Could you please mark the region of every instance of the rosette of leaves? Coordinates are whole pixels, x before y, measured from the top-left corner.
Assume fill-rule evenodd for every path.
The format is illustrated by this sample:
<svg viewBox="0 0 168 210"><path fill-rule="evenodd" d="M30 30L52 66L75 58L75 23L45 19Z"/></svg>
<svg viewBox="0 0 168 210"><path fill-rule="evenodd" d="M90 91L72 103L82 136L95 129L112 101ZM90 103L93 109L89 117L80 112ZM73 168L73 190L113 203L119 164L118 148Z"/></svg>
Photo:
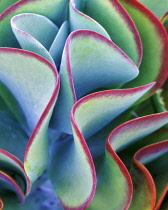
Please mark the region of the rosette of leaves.
<svg viewBox="0 0 168 210"><path fill-rule="evenodd" d="M17 209L30 209L103 210L122 210L127 209L150 210L167 208L168 174L167 162L168 158L168 94L167 90L168 64L167 54L168 50L166 0L161 1L111 0L26 0L0 0L0 9L0 117L0 209L12 210Z"/></svg>

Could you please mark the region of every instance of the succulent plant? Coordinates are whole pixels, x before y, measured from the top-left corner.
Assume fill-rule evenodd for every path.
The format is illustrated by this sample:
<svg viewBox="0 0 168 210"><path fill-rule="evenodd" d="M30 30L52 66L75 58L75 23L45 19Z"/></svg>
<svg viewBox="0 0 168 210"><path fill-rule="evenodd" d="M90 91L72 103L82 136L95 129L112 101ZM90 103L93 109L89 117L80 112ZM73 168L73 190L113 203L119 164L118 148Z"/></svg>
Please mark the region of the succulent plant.
<svg viewBox="0 0 168 210"><path fill-rule="evenodd" d="M168 39L167 32L168 14L166 10L167 1L133 0L10 0L0 0L0 120L0 209L9 210L26 210L30 209L37 210L49 209L54 210L86 210L155 210L159 209L164 210L168 208L168 164L168 61L167 57L168 49Z"/></svg>

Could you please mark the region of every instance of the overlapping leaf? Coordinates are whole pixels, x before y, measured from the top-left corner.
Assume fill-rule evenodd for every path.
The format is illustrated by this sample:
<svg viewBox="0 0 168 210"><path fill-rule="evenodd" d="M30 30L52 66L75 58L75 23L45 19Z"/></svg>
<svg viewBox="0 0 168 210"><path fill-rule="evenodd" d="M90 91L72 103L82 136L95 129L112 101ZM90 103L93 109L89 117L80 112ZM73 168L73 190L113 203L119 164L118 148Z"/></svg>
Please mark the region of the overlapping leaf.
<svg viewBox="0 0 168 210"><path fill-rule="evenodd" d="M161 0L163 1L157 0L152 0L154 1L146 0L137 0L147 7L156 14L159 18L166 12L167 12L168 8L168 5L166 0Z"/></svg>
<svg viewBox="0 0 168 210"><path fill-rule="evenodd" d="M75 1L73 0L71 0L70 3L70 27L71 31L74 31L80 29L87 29L95 31L101 34L110 39L110 37L103 27L97 22L88 16L78 10L75 5Z"/></svg>
<svg viewBox="0 0 168 210"><path fill-rule="evenodd" d="M22 49L28 50L36 53L44 57L49 60L53 65L55 63L54 62L51 56L48 51L58 31L58 30L57 26L44 16L30 13L25 13L18 15L14 16L11 20L11 26L14 33ZM45 30L48 34L48 37L44 32Z"/></svg>
<svg viewBox="0 0 168 210"><path fill-rule="evenodd" d="M167 162L168 148L168 141L161 141L163 142L156 143L143 148L137 152L134 156L132 169L131 173L133 178L133 180L135 187L133 199L130 209L136 209L134 208L145 209L160 209L161 204L167 192L168 188L168 176L167 178L168 168L166 162ZM145 201L142 203L139 201L143 199L143 200ZM152 173L153 177L152 179L151 175ZM145 194L145 196L144 200L143 198L144 196Z"/></svg>
<svg viewBox="0 0 168 210"><path fill-rule="evenodd" d="M70 121L69 117L71 109L76 100L87 93L102 89L109 89L120 86L136 77L138 74L138 70L134 63L129 59L127 55L122 52L115 44L103 36L93 31L87 30L78 30L71 33L67 40L64 50L60 70L61 88L58 101L56 105L52 120L55 127L60 130L66 132L71 133Z"/></svg>
<svg viewBox="0 0 168 210"><path fill-rule="evenodd" d="M11 0L5 1L7 0L1 0L0 3L0 13L1 13L10 6L18 1L19 0Z"/></svg>
<svg viewBox="0 0 168 210"><path fill-rule="evenodd" d="M1 69L0 76L1 80L8 88L18 101L22 109L27 121L29 127L29 131L33 132L29 140L25 154L25 159L24 166L27 174L32 182L42 173L46 166L47 162L48 151L47 144L48 146L47 130L49 121L52 111L53 107L55 103L59 88L59 80L56 69L46 60L42 57L35 54L27 51L9 48L0 48L0 63Z"/></svg>
<svg viewBox="0 0 168 210"><path fill-rule="evenodd" d="M16 193L16 194L18 198L18 202L23 203L25 199L25 195L29 193L31 186L30 182L26 174L22 163L16 157L9 153L1 149L0 150L0 160L1 164L0 169L0 175L1 189L1 193L2 199L6 198L8 192L9 194L8 196L10 197L10 193L12 192Z"/></svg>
<svg viewBox="0 0 168 210"><path fill-rule="evenodd" d="M135 62L135 64L139 66L141 62L142 54L142 50L141 41L137 30L132 20L129 15L118 1L114 0L89 0L85 1L84 13L91 17L100 23L105 29L110 36L113 41Z"/></svg>
<svg viewBox="0 0 168 210"><path fill-rule="evenodd" d="M73 209L84 209L90 202L94 195L96 183L95 172L94 167L90 153L86 144L85 139L96 132L103 126L120 114L143 95L147 91L151 88L153 84L150 84L145 86L126 90L108 90L95 93L86 96L77 101L73 107L71 114L71 119L74 141L71 137L66 140L55 142L52 147L52 154L50 166L50 176L56 193L64 208ZM131 183L128 173L125 176L119 169L115 172L112 172L122 179L121 187L126 186L129 190L129 196L122 201L122 200L125 195L119 197L119 203L114 206L114 208L118 206L125 205L127 206L130 201L131 193L130 187ZM103 159L99 161L100 169L104 175L106 174L108 178L106 184L102 181L103 177L98 177L98 184L100 179L101 180L100 184L107 185L111 188L113 188L114 181L110 181L111 171L112 169L108 160L106 165L103 168ZM108 200L108 204L101 201L102 205L107 205L115 200ZM117 194L115 190L116 196L120 195L120 187ZM122 168L126 171L123 164L121 162ZM96 209L100 203L96 204ZM115 165L116 170L119 167ZM107 159L112 160L108 156ZM56 163L56 167L52 166ZM67 151L66 148L70 148ZM122 101L122 104L119 102Z"/></svg>
<svg viewBox="0 0 168 210"><path fill-rule="evenodd" d="M126 85L125 87L132 87L141 85L156 81L156 85L153 87L145 98L148 97L163 85L168 75L167 67L168 65L168 61L166 53L168 50L168 37L164 28L162 24L158 18L148 9L142 4L135 0L120 0L120 1L132 18L139 32L142 41L143 49L143 57L142 62L140 66L140 73L138 77Z"/></svg>
<svg viewBox="0 0 168 210"><path fill-rule="evenodd" d="M162 112L164 113L153 114L155 115L150 115L135 119L122 124L112 131L110 135L109 136L109 141L112 147L117 151L121 150L125 147L127 147L131 144L139 140L145 136L146 136L158 129L167 123L168 119L168 112ZM155 204L156 194L155 189L154 182L149 172L148 172L142 167L134 160L133 165L135 161L136 163L134 167L134 171L130 174L132 174L132 178L134 185L134 194L133 201L132 201L130 209L137 209L135 208L144 209L153 209L153 208ZM152 159L152 155L157 157L157 155L161 152L163 151L158 149L158 153L154 153L154 154L148 150L149 151L149 155L151 154ZM151 148L154 147L154 148L157 146L151 146ZM145 158L145 154L144 157L142 154L142 158ZM139 202L142 200L143 198L143 202ZM145 197L144 199L144 195L145 193ZM152 148L151 151L153 151ZM165 149L166 151L166 146Z"/></svg>
<svg viewBox="0 0 168 210"><path fill-rule="evenodd" d="M60 1L56 0L40 0L42 1L36 0L23 0L17 2L13 5L5 10L0 16L0 35L1 33L0 40L0 46L9 47L11 47L18 46L17 42L12 32L10 25L10 21L12 17L18 14L23 13L34 13L38 14L43 15L48 18L59 26L62 24L66 17L68 0L64 0Z"/></svg>

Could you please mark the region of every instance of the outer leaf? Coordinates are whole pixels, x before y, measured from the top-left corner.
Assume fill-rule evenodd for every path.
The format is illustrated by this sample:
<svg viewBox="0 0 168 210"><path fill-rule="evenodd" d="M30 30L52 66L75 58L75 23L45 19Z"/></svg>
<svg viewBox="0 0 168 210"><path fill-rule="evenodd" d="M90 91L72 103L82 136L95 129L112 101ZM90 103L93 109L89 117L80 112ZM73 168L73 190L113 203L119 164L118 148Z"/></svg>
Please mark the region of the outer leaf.
<svg viewBox="0 0 168 210"><path fill-rule="evenodd" d="M23 164L16 157L9 153L1 149L0 150L0 161L1 163L0 170L6 173L12 177L14 177L13 178L21 188L24 194L28 194L30 190L31 186L30 182L24 170Z"/></svg>
<svg viewBox="0 0 168 210"><path fill-rule="evenodd" d="M51 56L48 51L58 31L58 29L50 20L43 16L35 14L27 13L22 13L24 14L17 15L12 18L11 23L12 29L18 41L22 48L23 49L31 51L41 55L46 58L53 64L54 64L54 62ZM48 32L48 36L45 35L47 34L43 32Z"/></svg>
<svg viewBox="0 0 168 210"><path fill-rule="evenodd" d="M70 3L70 28L71 32L80 29L87 29L95 31L103 35L109 39L110 39L110 37L104 28L97 22L88 16L81 12L75 7L75 3L74 0L71 0Z"/></svg>
<svg viewBox="0 0 168 210"><path fill-rule="evenodd" d="M28 143L25 155L25 164L24 162L25 169L31 181L34 181L43 171L46 166L47 162L48 151L47 146L48 142L47 137L47 130L49 121L56 98L58 93L59 87L59 79L56 70L53 65L42 57L36 54L27 51L9 48L0 48L0 64L1 68L0 77L3 83L4 83L17 99L27 119L30 130L33 131Z"/></svg>
<svg viewBox="0 0 168 210"><path fill-rule="evenodd" d="M127 84L125 87L132 87L141 85L156 81L156 85L148 93L145 98L149 97L153 93L162 86L166 79L168 75L167 67L168 65L168 61L166 53L168 50L168 37L164 28L162 24L158 18L149 10L136 0L119 0L123 5L131 16L140 34L143 46L143 57L138 78Z"/></svg>
<svg viewBox="0 0 168 210"><path fill-rule="evenodd" d="M141 61L142 55L142 50L141 41L137 30L132 20L128 14L119 2L120 1L114 0L86 0L85 3L84 13L85 13L94 19L102 25L110 36L113 41L135 62L135 64L139 66Z"/></svg>
<svg viewBox="0 0 168 210"><path fill-rule="evenodd" d="M71 119L73 131L74 141L71 138L69 139L57 142L52 146L52 154L50 166L50 175L55 191L65 209L84 209L90 202L94 194L96 181L94 167L89 151L84 138L86 138L98 130L100 126L103 126L118 115L127 108L146 92L154 84L150 84L145 86L126 90L108 90L95 93L86 96L77 101L75 105L73 106L71 114ZM115 173L110 165L113 160L107 156L107 165L104 166L99 162L100 169L98 179L101 177L101 168L106 169L103 173L108 180L105 180L108 182L103 182L103 185L110 184L110 189L113 188L114 180L111 181L111 174L115 174ZM96 204L96 209L103 209L102 205L105 205L110 202L110 204L115 201L111 197L104 202L101 201ZM117 170L116 174L121 176L127 186L127 181L125 181L125 176ZM130 197L125 199L127 204ZM124 105L119 106L121 100ZM127 175L128 182L131 182ZM114 164L117 169L118 165ZM119 197L120 190L118 194L115 192ZM56 163L56 167L52 166ZM120 202L119 205L123 205Z"/></svg>
<svg viewBox="0 0 168 210"><path fill-rule="evenodd" d="M139 141L134 143L128 147L122 150L118 153L119 155L119 156L126 166L128 168L130 168L131 162L132 159L135 153L142 148L148 145L157 143L166 139L168 139L168 127L165 126L161 128L149 135Z"/></svg>
<svg viewBox="0 0 168 210"><path fill-rule="evenodd" d="M156 196L156 191L154 183L150 173L144 165L150 165L151 162L156 162L152 164L154 164L156 169L162 162L160 160L157 164L155 159L159 159L162 155L163 156L167 153L168 155L168 139L167 141L163 141L143 148L136 153L133 160L133 166L132 170L133 180L135 185L135 189L132 203L130 209L135 209L137 208L145 210L146 209L159 209L161 205L161 202L166 194L168 185L168 178L166 178L168 172L168 168L165 163L164 166L162 164L162 168L167 167L164 171L164 173L160 167L158 171L161 176L162 177L158 177L158 174L155 173L155 179L160 178L160 182L159 187L161 191L162 192L158 192L159 195L161 193L160 198L156 207L155 208ZM144 198L142 203L140 201L145 195L145 200ZM164 162L166 163L167 157Z"/></svg>
<svg viewBox="0 0 168 210"><path fill-rule="evenodd" d="M167 12L168 8L168 5L166 0L161 0L163 1L157 0L152 0L154 1L146 0L137 0L143 4L155 13L159 18L166 12Z"/></svg>
<svg viewBox="0 0 168 210"><path fill-rule="evenodd" d="M18 198L19 203L23 203L25 199L24 196L24 195L20 187L19 186L12 177L9 176L5 173L1 171L0 172L0 180L2 192L3 191L5 187L5 190L11 191L15 193L16 193L16 194ZM2 200L3 198L4 194L3 196L2 194Z"/></svg>
<svg viewBox="0 0 168 210"><path fill-rule="evenodd" d="M74 106L72 110L72 114L73 113L78 126L80 130L86 139L87 139L101 129L111 121L127 109L136 101L150 89L154 84L154 83L135 88L129 89L118 89L102 91L91 94L84 97L77 102Z"/></svg>
<svg viewBox="0 0 168 210"><path fill-rule="evenodd" d="M10 6L18 1L19 0L11 0L5 1L7 0L1 0L0 3L0 13L1 13Z"/></svg>
<svg viewBox="0 0 168 210"><path fill-rule="evenodd" d="M57 128L66 132L70 133L71 131L69 120L69 114L72 107L76 99L76 94L78 99L79 98L87 93L92 91L92 92L102 88L102 89L115 87L119 86L136 77L138 73L138 69L130 59L112 42L103 36L95 32L87 30L79 30L70 34L69 38L67 40L64 50L60 70L61 84L61 88L58 101L56 105L55 111L53 117L53 122Z"/></svg>
<svg viewBox="0 0 168 210"><path fill-rule="evenodd" d="M146 136L165 125L168 121L168 112L162 112L164 113L160 113L141 117L134 119L122 124L115 129L114 129L110 135L110 141L114 149L118 151L137 141L142 138Z"/></svg>
<svg viewBox="0 0 168 210"><path fill-rule="evenodd" d="M115 151L119 151L131 144L148 135L161 127L168 122L168 112L165 112L161 113L138 118L131 120L123 124L122 124L112 131L110 135L109 136L109 141L111 145ZM135 200L135 204L132 204L132 209L151 209L154 204L155 200L155 193L154 184L153 180L149 174L149 173L143 181L142 176L137 175L138 169L133 176L133 183L137 183L139 184L134 186L134 192L137 188L137 194L138 194ZM145 183L144 186L148 186L143 188L143 192L138 190L138 186L141 188L141 184L140 186L139 183L141 180ZM144 195L144 191L146 195L146 199L144 199L142 203L140 201ZM137 176L137 180L135 177ZM146 173L148 172L143 172Z"/></svg>
<svg viewBox="0 0 168 210"><path fill-rule="evenodd" d="M60 26L65 19L66 15L66 8L68 0L60 0L62 1L54 0L21 0L16 3L3 12L0 16L0 35L1 33L0 42L0 46L8 47L10 46L11 47L18 46L18 45L14 36L13 35L10 25L10 21L12 17L18 14L23 13L33 13L40 14L45 16L55 23L56 23L56 25Z"/></svg>

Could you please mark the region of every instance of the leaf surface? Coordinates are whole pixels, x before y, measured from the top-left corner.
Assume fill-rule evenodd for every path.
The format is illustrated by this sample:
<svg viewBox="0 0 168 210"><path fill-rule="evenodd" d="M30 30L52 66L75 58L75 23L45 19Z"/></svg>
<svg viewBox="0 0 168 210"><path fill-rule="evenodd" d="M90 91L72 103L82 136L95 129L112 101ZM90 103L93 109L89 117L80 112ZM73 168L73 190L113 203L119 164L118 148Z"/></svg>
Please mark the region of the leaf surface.
<svg viewBox="0 0 168 210"><path fill-rule="evenodd" d="M135 187L133 199L130 209L136 209L134 208L145 209L159 209L161 205L161 203L166 194L168 185L168 177L167 179L168 168L166 163L168 152L168 141L163 141L158 143L147 146L141 149L134 155L133 162L132 170L131 170ZM139 201L144 197L144 193L145 194L145 198L143 203ZM158 197L157 200L157 204L156 201L156 192ZM153 178L150 176L153 175Z"/></svg>
<svg viewBox="0 0 168 210"><path fill-rule="evenodd" d="M12 17L18 14L25 13L34 13L42 15L48 18L52 21L57 25L60 26L64 21L66 17L67 7L68 0L60 0L62 1L54 0L22 0L17 2L13 5L5 10L0 16L0 31L1 35L0 40L0 46L9 47L18 47L18 44L12 32L12 30L10 26L10 21Z"/></svg>
<svg viewBox="0 0 168 210"><path fill-rule="evenodd" d="M168 5L166 0L161 0L163 1L157 0L152 0L154 1L146 0L137 0L143 4L156 14L159 18L166 12L167 12L168 8Z"/></svg>
<svg viewBox="0 0 168 210"><path fill-rule="evenodd" d="M146 116L134 119L122 124L112 131L109 136L108 140L110 144L115 151L120 151L124 148L146 136L155 131L166 124L168 121L168 112L162 112L164 113L160 113ZM155 205L156 193L155 189L154 182L150 174L147 170L140 166L140 162L138 164L136 160L133 163L134 171L131 173L133 182L134 184L134 194L133 201L131 205L130 209L153 209L154 205ZM142 200L143 198L143 202L139 202ZM144 197L144 193L145 195L145 200Z"/></svg>
<svg viewBox="0 0 168 210"><path fill-rule="evenodd" d="M141 62L142 54L142 50L141 41L137 30L132 20L129 15L122 6L117 0L88 0L86 1L85 2L84 13L96 20L98 23L102 25L110 36L114 43L115 43L132 59L137 66L139 66Z"/></svg>
<svg viewBox="0 0 168 210"><path fill-rule="evenodd" d="M57 68L59 69L61 61L63 51L65 43L69 33L69 25L68 21L65 21L61 26L51 46L50 47L49 52L53 59Z"/></svg>
<svg viewBox="0 0 168 210"><path fill-rule="evenodd" d="M71 119L73 134L73 138L71 137L65 140L54 142L52 148L52 156L50 162L50 176L56 193L64 208L73 209L78 209L85 208L90 202L92 198L95 199L96 206L92 209L104 209L102 205L111 204L120 193L120 189L115 191L116 195L114 199L111 199L111 194L104 196L108 199L104 201L100 200L97 204L97 199L101 197L93 198L95 190L96 182L95 172L92 158L91 158L89 150L85 140L91 135L98 131L101 127L105 125L126 109L143 95L147 91L151 88L153 84L150 84L145 86L132 89L122 90L124 89L116 90L110 90L102 91L85 96L76 102L71 111ZM125 186L129 188L128 190L131 196L130 186L131 182L127 171L126 179L120 169L120 163L115 165L107 153L107 164L103 165L103 160L99 162L100 170L98 172L98 181L102 178L101 183L106 190L107 184L111 190L113 187L115 181L114 181L110 179L112 173L116 175L122 178L121 187ZM114 205L114 209L122 205L122 199L126 195L122 195L118 202L118 204ZM131 197L124 198L123 204L127 206ZM101 171L103 171L104 176L106 179L101 177L102 176ZM116 168L117 172L114 171L112 165ZM121 100L124 105L119 106ZM121 168L126 171L123 165L122 163ZM120 179L114 178L114 180L118 180ZM102 194L98 190L98 194ZM127 180L129 183L127 186ZM103 157L104 159L104 152Z"/></svg>
<svg viewBox="0 0 168 210"><path fill-rule="evenodd" d="M120 86L136 77L138 74L138 70L134 63L130 60L126 54L122 51L112 42L108 39L101 35L93 31L87 30L79 30L71 33L66 42L63 54L62 59L60 70L61 87L59 96L54 113L52 118L54 126L61 130L65 132L71 133L71 130L69 117L70 111L77 98L77 99L90 92L93 92L101 89L109 89Z"/></svg>
<svg viewBox="0 0 168 210"><path fill-rule="evenodd" d="M138 77L132 81L126 84L125 87L132 87L146 84L151 82L156 81L156 85L150 90L146 96L144 96L143 100L148 97L152 94L158 89L162 86L168 76L167 65L168 67L168 61L166 53L168 50L168 37L162 23L160 21L151 11L139 2L135 0L120 0L120 1L130 15L134 22L139 32L142 41L143 49L143 55L142 62L139 69L140 73Z"/></svg>
<svg viewBox="0 0 168 210"><path fill-rule="evenodd" d="M95 31L103 35L109 39L110 39L110 37L104 28L97 22L90 17L81 12L76 8L74 0L71 0L70 3L70 28L71 32L80 29L86 29Z"/></svg>
<svg viewBox="0 0 168 210"><path fill-rule="evenodd" d="M57 96L59 88L59 78L56 69L52 64L42 57L34 53L28 51L16 49L8 48L0 48L0 66L1 68L0 77L2 81L8 88L17 100L25 115L29 128L30 132L33 131L27 145L25 155L24 166L27 174L31 181L34 181L43 171L47 164L48 148L47 149L48 141L47 132L48 125Z"/></svg>
<svg viewBox="0 0 168 210"><path fill-rule="evenodd" d="M31 186L30 182L25 172L22 162L13 155L10 153L4 150L0 149L0 159L1 163L0 170L5 173L12 177L20 187L22 190L24 194L28 194L30 190Z"/></svg>
<svg viewBox="0 0 168 210"><path fill-rule="evenodd" d="M0 13L1 13L10 6L18 1L19 0L11 0L5 1L7 0L1 0L0 3Z"/></svg>
<svg viewBox="0 0 168 210"><path fill-rule="evenodd" d="M57 26L50 21L50 20L45 17L41 15L34 14L28 13L24 13L19 15L14 16L11 20L11 23L12 29L22 49L28 50L36 53L39 54L47 59L53 64L54 64L54 62L51 56L48 51L58 31L58 30ZM47 32L48 36L45 36Z"/></svg>
<svg viewBox="0 0 168 210"><path fill-rule="evenodd" d="M17 196L18 198L18 202L20 203L24 203L25 198L23 193L21 189L17 183L16 183L14 179L5 173L1 171L0 172L0 179L1 187L2 191L10 191L14 192ZM2 193L1 197L2 195L2 200L5 195L6 197L6 193L4 196Z"/></svg>

